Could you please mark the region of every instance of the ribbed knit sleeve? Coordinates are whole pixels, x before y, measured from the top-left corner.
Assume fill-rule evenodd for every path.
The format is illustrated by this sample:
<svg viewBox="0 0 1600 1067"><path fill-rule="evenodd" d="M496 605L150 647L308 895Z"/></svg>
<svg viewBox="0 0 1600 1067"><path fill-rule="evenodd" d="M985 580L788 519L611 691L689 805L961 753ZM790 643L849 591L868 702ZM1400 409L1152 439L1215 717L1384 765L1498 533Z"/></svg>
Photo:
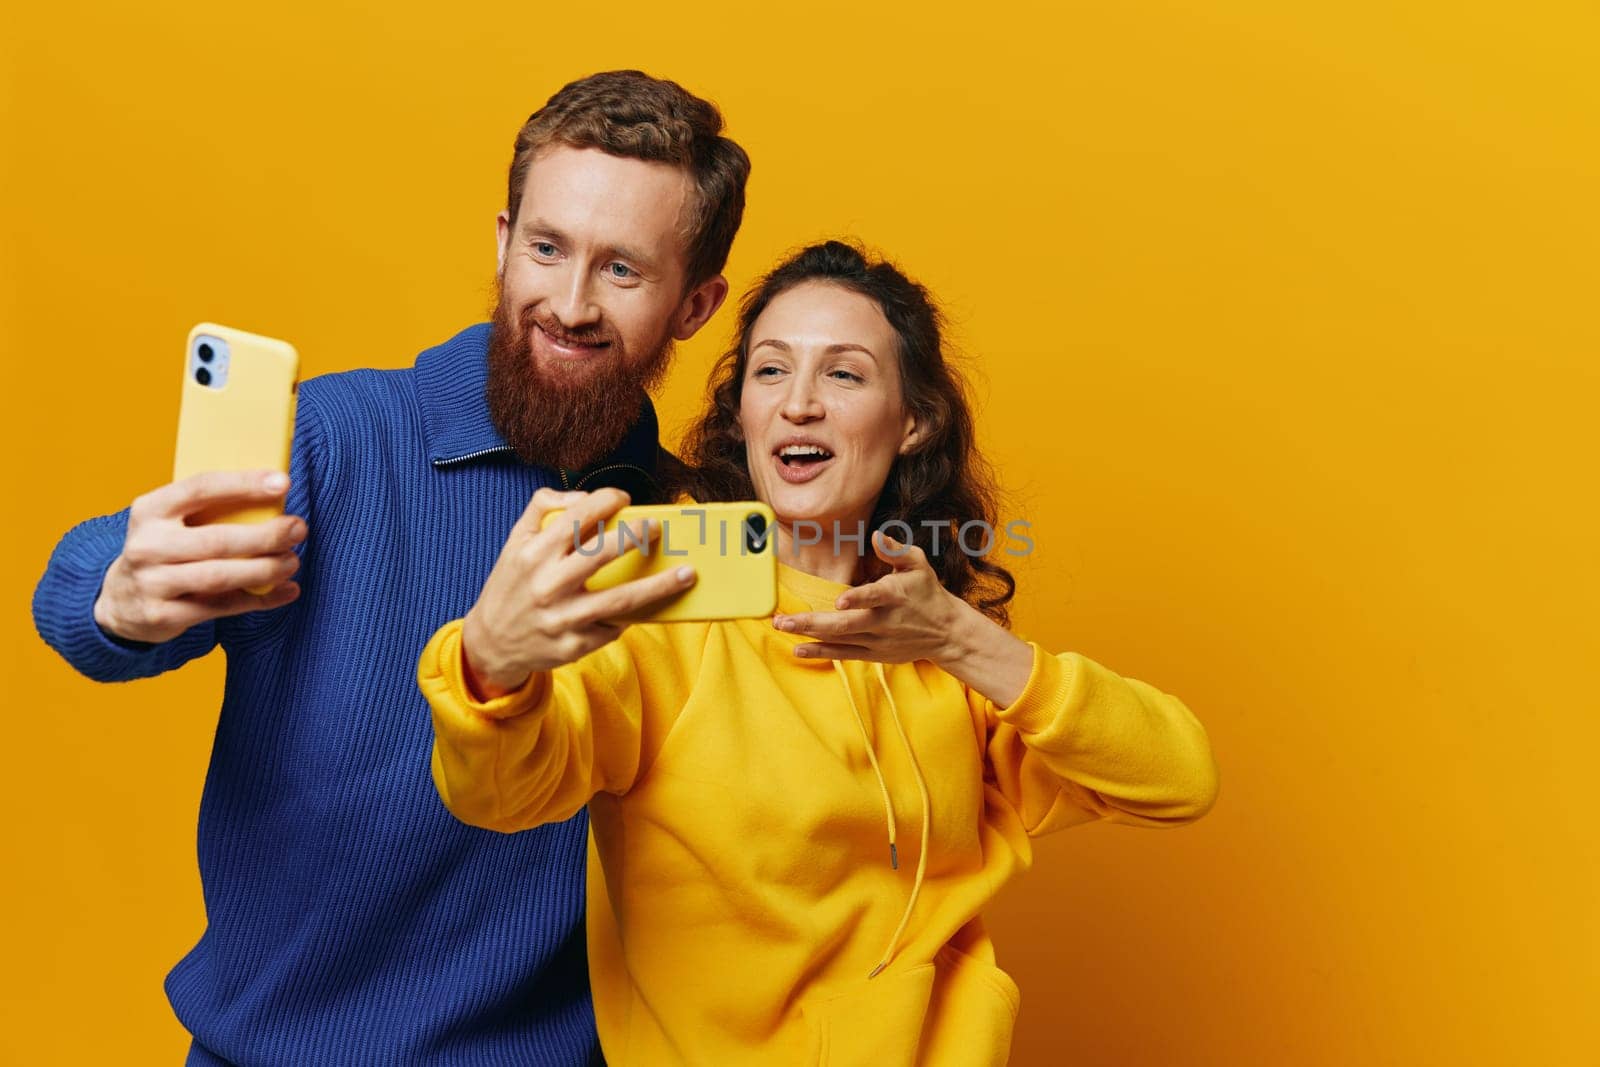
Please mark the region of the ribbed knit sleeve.
<svg viewBox="0 0 1600 1067"><path fill-rule="evenodd" d="M1078 654L1053 655L1033 644L1033 663L1023 693L1004 710L972 692L991 726L987 757L995 780L1031 835L1043 834L1096 818L1147 826L1171 826L1193 821L1206 813L1215 801L1219 781L1207 736L1200 723L1181 701L1144 682L1123 677Z"/></svg>
<svg viewBox="0 0 1600 1067"><path fill-rule="evenodd" d="M32 603L34 622L39 635L75 669L95 681L124 681L161 674L209 651L217 643L214 624L200 624L169 641L157 645L123 641L106 634L95 621L93 611L107 570L122 550L128 523L128 509L113 514L90 519L72 528L57 545L36 588Z"/></svg>
<svg viewBox="0 0 1600 1067"><path fill-rule="evenodd" d="M282 609L198 624L169 641L155 644L124 640L103 631L92 614L109 567L122 551L129 519L128 508L114 514L90 519L69 530L57 545L33 596L32 609L37 633L75 669L95 681L124 681L159 675L207 653L220 642L230 644L230 638L248 641L274 629L274 616L285 616ZM322 444L321 424L313 406L304 396L298 404L290 468L291 486L285 502L286 511L306 518L310 528L313 473ZM295 549L304 556L306 543Z"/></svg>

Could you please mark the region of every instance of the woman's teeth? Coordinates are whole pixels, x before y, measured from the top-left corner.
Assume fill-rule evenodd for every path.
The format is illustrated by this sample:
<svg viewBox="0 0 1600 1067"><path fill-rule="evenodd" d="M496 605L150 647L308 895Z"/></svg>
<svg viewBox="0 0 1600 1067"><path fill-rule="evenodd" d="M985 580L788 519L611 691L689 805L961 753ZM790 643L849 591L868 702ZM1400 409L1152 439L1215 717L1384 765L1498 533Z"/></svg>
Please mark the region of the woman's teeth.
<svg viewBox="0 0 1600 1067"><path fill-rule="evenodd" d="M786 465L792 465L796 463L808 463L832 458L832 454L819 446L809 445L799 445L795 446L786 446L779 451L779 459Z"/></svg>

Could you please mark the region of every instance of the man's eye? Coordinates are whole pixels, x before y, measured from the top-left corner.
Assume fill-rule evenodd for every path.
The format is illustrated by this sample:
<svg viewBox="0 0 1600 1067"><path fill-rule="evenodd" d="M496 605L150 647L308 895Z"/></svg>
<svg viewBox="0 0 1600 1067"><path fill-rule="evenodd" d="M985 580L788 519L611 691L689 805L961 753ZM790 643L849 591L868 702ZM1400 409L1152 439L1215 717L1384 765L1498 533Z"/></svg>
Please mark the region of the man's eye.
<svg viewBox="0 0 1600 1067"><path fill-rule="evenodd" d="M535 253L541 257L547 258L551 258L555 256L557 251L554 245L548 242L535 242L533 246Z"/></svg>
<svg viewBox="0 0 1600 1067"><path fill-rule="evenodd" d="M614 278L623 279L634 277L634 271L629 267L619 262L612 262L607 265L606 269Z"/></svg>

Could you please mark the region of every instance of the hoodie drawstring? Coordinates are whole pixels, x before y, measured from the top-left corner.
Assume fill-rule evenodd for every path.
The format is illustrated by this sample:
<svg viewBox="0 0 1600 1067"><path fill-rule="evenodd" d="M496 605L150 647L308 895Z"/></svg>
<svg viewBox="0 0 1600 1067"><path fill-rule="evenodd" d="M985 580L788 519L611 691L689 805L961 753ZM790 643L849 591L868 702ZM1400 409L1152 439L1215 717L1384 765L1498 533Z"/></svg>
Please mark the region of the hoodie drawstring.
<svg viewBox="0 0 1600 1067"><path fill-rule="evenodd" d="M864 747L880 788L883 803L885 811L892 869L898 870L896 838L896 818L891 798L882 772L866 728L865 722L853 698L847 676L841 663L835 659L832 664L839 676L862 736Z"/></svg>
<svg viewBox="0 0 1600 1067"><path fill-rule="evenodd" d="M911 891L900 920L878 963L868 975L869 980L882 973L892 959L912 915L925 878L930 832L931 800L926 782L899 715L882 663L874 663L875 674L888 702L891 719L908 756L919 792L921 807L921 835L918 862ZM841 662L834 659L833 665L839 677L862 734L864 746L880 787L887 820L892 869L898 869L896 842L895 817L891 799L861 713L853 697L847 675Z"/></svg>

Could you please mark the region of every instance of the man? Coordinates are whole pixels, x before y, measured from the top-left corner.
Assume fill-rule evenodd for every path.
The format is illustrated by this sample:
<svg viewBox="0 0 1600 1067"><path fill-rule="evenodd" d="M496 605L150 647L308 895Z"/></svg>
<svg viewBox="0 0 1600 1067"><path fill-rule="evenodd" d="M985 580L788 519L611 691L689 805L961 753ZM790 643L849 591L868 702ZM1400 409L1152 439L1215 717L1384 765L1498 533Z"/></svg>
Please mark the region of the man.
<svg viewBox="0 0 1600 1067"><path fill-rule="evenodd" d="M209 927L166 980L172 1006L194 1037L190 1064L587 1063L596 1053L582 923L586 818L508 837L462 826L442 808L427 771L433 731L414 677L417 657L432 631L472 606L512 526L536 491L616 485L649 496L663 457L646 389L663 372L673 342L694 336L723 302L728 286L720 274L741 219L749 159L721 130L719 111L673 84L629 71L595 75L564 87L520 130L499 225L499 293L494 319L421 354L410 371L335 373L301 385L290 477L263 472L202 475L152 491L124 511L76 526L59 544L33 599L38 630L75 668L100 681L152 676L222 645L229 659L226 686L200 812L199 856ZM186 526L185 517L222 502L254 503L286 497L285 517L253 525Z"/></svg>

